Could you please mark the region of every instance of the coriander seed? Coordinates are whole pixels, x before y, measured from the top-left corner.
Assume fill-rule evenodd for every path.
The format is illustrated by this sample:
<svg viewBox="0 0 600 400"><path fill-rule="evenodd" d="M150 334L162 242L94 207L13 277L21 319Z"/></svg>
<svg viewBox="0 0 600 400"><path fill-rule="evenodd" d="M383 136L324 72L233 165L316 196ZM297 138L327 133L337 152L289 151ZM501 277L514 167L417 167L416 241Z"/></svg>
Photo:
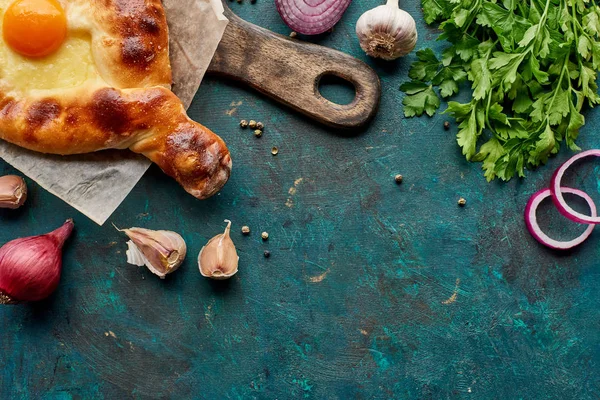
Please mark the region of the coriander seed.
<svg viewBox="0 0 600 400"><path fill-rule="evenodd" d="M264 124L261 122L257 122L256 127L257 129L264 130Z"/></svg>
<svg viewBox="0 0 600 400"><path fill-rule="evenodd" d="M271 251L265 250L264 252L264 256L265 258L269 258L271 253L269 252Z"/></svg>
<svg viewBox="0 0 600 400"><path fill-rule="evenodd" d="M247 126L249 125L247 120L241 120L240 123L240 127L245 129L245 128L249 127Z"/></svg>
<svg viewBox="0 0 600 400"><path fill-rule="evenodd" d="M257 125L257 122L253 120L250 120L249 125L250 128L252 129L256 129Z"/></svg>
<svg viewBox="0 0 600 400"><path fill-rule="evenodd" d="M394 177L396 183L399 184L403 182L403 176L400 174L399 174L395 176L395 179Z"/></svg>
<svg viewBox="0 0 600 400"><path fill-rule="evenodd" d="M293 31L288 35L292 38L296 38L297 37L297 33L294 31Z"/></svg>
<svg viewBox="0 0 600 400"><path fill-rule="evenodd" d="M278 154L278 149L277 147L273 147L271 151L271 153L274 157L275 156Z"/></svg>
<svg viewBox="0 0 600 400"><path fill-rule="evenodd" d="M466 199L465 199L461 197L458 201L458 205L461 207L464 207L466 204Z"/></svg>
<svg viewBox="0 0 600 400"><path fill-rule="evenodd" d="M247 226L243 226L241 229L242 234L246 236L250 234L250 228Z"/></svg>
<svg viewBox="0 0 600 400"><path fill-rule="evenodd" d="M254 132L255 137L259 138L261 137L263 132L261 130L257 129Z"/></svg>
<svg viewBox="0 0 600 400"><path fill-rule="evenodd" d="M450 123L449 121L445 121L443 125L445 130L449 130L450 128Z"/></svg>
<svg viewBox="0 0 600 400"><path fill-rule="evenodd" d="M264 241L268 240L269 236L268 232L262 232L261 237L263 241Z"/></svg>

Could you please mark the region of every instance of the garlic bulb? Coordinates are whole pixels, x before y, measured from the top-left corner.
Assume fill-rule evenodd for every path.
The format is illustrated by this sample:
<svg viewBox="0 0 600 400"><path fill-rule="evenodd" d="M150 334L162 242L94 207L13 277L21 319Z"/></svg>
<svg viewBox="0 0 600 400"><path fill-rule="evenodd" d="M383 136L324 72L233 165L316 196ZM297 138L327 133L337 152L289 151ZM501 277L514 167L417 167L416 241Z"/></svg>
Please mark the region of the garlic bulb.
<svg viewBox="0 0 600 400"><path fill-rule="evenodd" d="M356 32L362 49L370 56L387 60L393 60L408 54L415 48L418 36L415 22L411 15L399 8L398 0L388 0L386 5L382 5L375 8L364 13L359 19L356 26Z"/></svg>
<svg viewBox="0 0 600 400"><path fill-rule="evenodd" d="M183 238L175 232L162 230L156 231L140 228L132 228L122 230L131 240L127 242L128 248L126 252L128 263L137 266L145 266L154 274L164 279L166 275L171 273L178 269L183 262L185 258L187 250L186 244Z"/></svg>
<svg viewBox="0 0 600 400"><path fill-rule="evenodd" d="M198 260L199 268L202 275L206 277L218 280L228 279L237 273L238 269L238 264L239 258L234 244L230 237L231 221L225 220L228 224L223 234L215 235L202 249L199 255Z"/></svg>

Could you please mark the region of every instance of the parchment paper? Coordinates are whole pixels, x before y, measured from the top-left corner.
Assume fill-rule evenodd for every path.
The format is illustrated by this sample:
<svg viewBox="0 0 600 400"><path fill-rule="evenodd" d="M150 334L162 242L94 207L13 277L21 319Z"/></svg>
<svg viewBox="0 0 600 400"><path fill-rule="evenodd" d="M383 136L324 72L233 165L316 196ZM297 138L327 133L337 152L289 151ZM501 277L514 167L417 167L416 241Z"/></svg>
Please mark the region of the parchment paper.
<svg viewBox="0 0 600 400"><path fill-rule="evenodd" d="M88 154L72 156L48 155L29 151L0 140L0 157L44 188L63 200L101 226L122 202L141 178L151 164L146 158L128 151L111 150ZM170 54L173 73L173 90L180 98L187 109L190 105L204 75L221 39L228 21L223 15L223 7L220 0L163 0L169 25L170 35Z"/></svg>

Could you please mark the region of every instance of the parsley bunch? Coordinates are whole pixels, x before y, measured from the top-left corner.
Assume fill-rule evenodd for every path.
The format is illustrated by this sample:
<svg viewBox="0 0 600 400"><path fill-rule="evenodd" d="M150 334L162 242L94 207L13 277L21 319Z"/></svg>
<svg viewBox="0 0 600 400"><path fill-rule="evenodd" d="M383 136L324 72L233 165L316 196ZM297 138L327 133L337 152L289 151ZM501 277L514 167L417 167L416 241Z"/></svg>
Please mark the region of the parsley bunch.
<svg viewBox="0 0 600 400"><path fill-rule="evenodd" d="M481 162L488 182L497 177L507 181L516 175L523 177L525 168L532 168L545 163L550 155L557 153L563 140L571 150L580 150L575 143L579 130L586 123L581 111L586 104L591 108L600 103L596 78L600 63L600 7L592 0L504 0L500 3L492 0L422 0L425 21L429 24L439 22L442 33L438 40L445 40L450 43L438 59L431 49L419 50L409 73L411 80L400 87L407 94L403 101L405 117L433 115L440 105L440 97L447 98L457 93L462 82L470 82L473 92L470 103L449 102L447 112L453 116L459 125L457 140L467 160Z"/></svg>

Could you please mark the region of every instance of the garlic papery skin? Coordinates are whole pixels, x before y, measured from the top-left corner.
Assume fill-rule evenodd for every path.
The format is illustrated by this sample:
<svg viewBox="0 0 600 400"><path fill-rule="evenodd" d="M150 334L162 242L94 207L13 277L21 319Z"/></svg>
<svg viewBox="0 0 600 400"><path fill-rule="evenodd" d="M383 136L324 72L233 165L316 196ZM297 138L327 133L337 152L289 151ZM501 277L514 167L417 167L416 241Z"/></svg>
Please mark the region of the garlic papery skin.
<svg viewBox="0 0 600 400"><path fill-rule="evenodd" d="M415 21L412 16L398 7L398 0L388 0L387 4L379 6L364 13L359 19L356 25L356 31L361 48L370 56L387 60L393 60L408 54L415 48L418 37Z"/></svg>
<svg viewBox="0 0 600 400"><path fill-rule="evenodd" d="M0 208L16 209L22 206L25 202L27 198L27 186L23 178L15 175L0 176Z"/></svg>
<svg viewBox="0 0 600 400"><path fill-rule="evenodd" d="M122 230L131 240L127 242L128 248L126 252L128 263L137 266L145 266L154 274L158 276L162 279L167 275L175 271L180 267L184 260L187 252L187 247L183 238L175 232L162 230L157 231L135 227Z"/></svg>
<svg viewBox="0 0 600 400"><path fill-rule="evenodd" d="M200 273L205 277L218 280L228 279L237 273L239 258L234 244L230 237L231 221L225 220L228 224L223 234L215 235L202 249L198 258Z"/></svg>

